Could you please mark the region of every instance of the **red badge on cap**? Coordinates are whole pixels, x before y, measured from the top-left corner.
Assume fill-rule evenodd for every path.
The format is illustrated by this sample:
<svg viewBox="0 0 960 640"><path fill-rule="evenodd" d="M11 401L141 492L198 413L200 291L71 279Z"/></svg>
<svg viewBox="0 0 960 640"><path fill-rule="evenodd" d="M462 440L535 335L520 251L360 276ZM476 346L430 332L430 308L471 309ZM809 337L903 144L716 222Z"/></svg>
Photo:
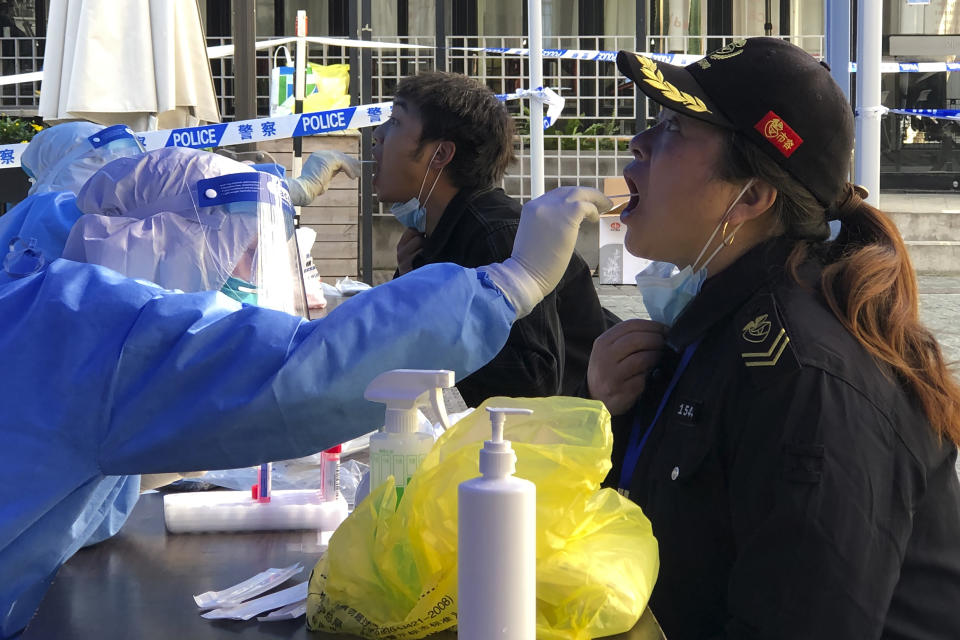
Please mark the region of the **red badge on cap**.
<svg viewBox="0 0 960 640"><path fill-rule="evenodd" d="M781 152L785 157L789 157L804 141L782 118L770 110L754 127L763 136Z"/></svg>

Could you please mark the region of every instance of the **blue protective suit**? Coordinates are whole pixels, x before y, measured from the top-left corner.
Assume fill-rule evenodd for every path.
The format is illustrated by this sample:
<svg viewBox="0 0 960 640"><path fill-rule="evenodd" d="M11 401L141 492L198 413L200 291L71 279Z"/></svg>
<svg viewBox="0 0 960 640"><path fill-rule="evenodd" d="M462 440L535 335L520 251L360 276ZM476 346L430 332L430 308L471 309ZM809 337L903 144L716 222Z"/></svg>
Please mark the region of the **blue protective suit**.
<svg viewBox="0 0 960 640"><path fill-rule="evenodd" d="M143 154L143 148L130 129L120 124L107 127L88 122L76 121L63 123L40 131L30 142L21 157L21 168L34 180L28 195L65 191L77 193L88 178L104 165L117 158Z"/></svg>
<svg viewBox="0 0 960 640"><path fill-rule="evenodd" d="M0 462L8 477L0 492L0 637L16 633L27 623L58 568L82 545L106 530L116 530L137 492L138 474L240 467L306 455L365 433L382 422L382 407L362 399L363 389L378 373L395 368L453 369L461 378L488 362L504 345L516 313L484 273L448 264L430 265L344 302L325 319L310 321L263 308L240 304L217 292L173 293L98 266L59 259L37 274L0 284L0 361L5 363L0 395L4 413Z"/></svg>
<svg viewBox="0 0 960 640"><path fill-rule="evenodd" d="M46 192L29 196L14 207L0 218L0 255L6 254L13 238L34 238L37 242L37 248L49 262L60 257L71 228L81 215L76 205L76 195L70 192Z"/></svg>
<svg viewBox="0 0 960 640"><path fill-rule="evenodd" d="M63 170L67 166L62 164L66 158L74 158L90 147L88 141L89 137L104 127L84 120L60 124L40 131L33 137L21 156L21 167L33 181L28 194L62 191L77 192L85 180L95 171L84 171L79 174Z"/></svg>
<svg viewBox="0 0 960 640"><path fill-rule="evenodd" d="M34 250L40 254L43 263L48 263L61 256L71 228L81 215L76 202L76 196L87 179L106 164L117 158L141 155L142 150L132 133L121 126L107 127L83 121L63 123L39 132L30 142L22 157L22 168L34 180L28 196L0 218L0 256L6 256L15 237L34 244ZM0 283L10 279L6 274L1 274Z"/></svg>

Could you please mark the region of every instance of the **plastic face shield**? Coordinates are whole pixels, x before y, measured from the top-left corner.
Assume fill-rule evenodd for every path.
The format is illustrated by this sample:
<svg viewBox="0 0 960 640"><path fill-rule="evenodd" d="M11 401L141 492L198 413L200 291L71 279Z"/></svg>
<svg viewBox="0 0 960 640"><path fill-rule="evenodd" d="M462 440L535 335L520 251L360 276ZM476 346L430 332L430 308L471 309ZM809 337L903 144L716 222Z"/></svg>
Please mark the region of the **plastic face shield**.
<svg viewBox="0 0 960 640"><path fill-rule="evenodd" d="M194 206L197 224L205 230L206 244L205 249L219 258L204 264L208 280L224 293L238 300L308 318L307 304L293 221L294 211L286 186L277 176L259 172L226 175L199 181L196 187Z"/></svg>
<svg viewBox="0 0 960 640"><path fill-rule="evenodd" d="M146 151L132 130L125 125L120 124L107 127L87 138L87 143L82 144L62 158L44 174L43 179L33 184L29 190L29 194L57 191L67 191L78 193L84 182L100 168L114 159L140 155ZM25 169L29 177L35 178L30 171Z"/></svg>
<svg viewBox="0 0 960 640"><path fill-rule="evenodd" d="M189 292L220 291L240 301L307 317L307 307L293 224L293 209L286 186L277 176L251 171L199 180L187 191L156 199L148 204L113 216L94 214L82 215L73 228L63 253L63 258L102 265L131 278L147 280L167 289Z"/></svg>

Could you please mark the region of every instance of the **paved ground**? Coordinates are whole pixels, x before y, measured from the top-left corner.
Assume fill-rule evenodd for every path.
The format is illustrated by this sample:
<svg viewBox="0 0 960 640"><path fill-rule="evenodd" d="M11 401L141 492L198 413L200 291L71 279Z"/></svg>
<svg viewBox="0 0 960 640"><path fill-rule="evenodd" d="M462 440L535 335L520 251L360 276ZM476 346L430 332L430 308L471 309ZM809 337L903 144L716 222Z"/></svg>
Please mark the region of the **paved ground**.
<svg viewBox="0 0 960 640"><path fill-rule="evenodd" d="M885 191L880 194L880 209L887 212L906 213L960 213L960 193L889 192Z"/></svg>
<svg viewBox="0 0 960 640"><path fill-rule="evenodd" d="M921 319L931 329L942 345L947 362L956 363L955 370L960 377L960 276L940 276L928 275L919 277ZM639 317L644 318L648 317L636 287L629 285L597 285L598 294L603 305L622 318Z"/></svg>

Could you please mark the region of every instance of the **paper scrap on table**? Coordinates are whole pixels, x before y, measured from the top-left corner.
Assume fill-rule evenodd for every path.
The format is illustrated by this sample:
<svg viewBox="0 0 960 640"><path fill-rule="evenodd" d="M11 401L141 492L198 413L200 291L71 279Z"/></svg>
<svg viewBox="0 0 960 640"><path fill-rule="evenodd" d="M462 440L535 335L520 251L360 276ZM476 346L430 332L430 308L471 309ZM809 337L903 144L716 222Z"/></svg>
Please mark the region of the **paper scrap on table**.
<svg viewBox="0 0 960 640"><path fill-rule="evenodd" d="M257 620L261 622L268 622L295 619L306 614L307 600L305 599L272 612L265 616L258 617Z"/></svg>
<svg viewBox="0 0 960 640"><path fill-rule="evenodd" d="M282 608L306 599L308 594L308 580L297 585L232 607L217 609L201 614L205 619L223 619L248 620L264 612Z"/></svg>
<svg viewBox="0 0 960 640"><path fill-rule="evenodd" d="M238 605L244 601L259 595L284 582L293 576L303 571L303 567L299 562L286 568L270 568L238 584L216 592L210 591L193 596L198 608L205 609L224 608Z"/></svg>

